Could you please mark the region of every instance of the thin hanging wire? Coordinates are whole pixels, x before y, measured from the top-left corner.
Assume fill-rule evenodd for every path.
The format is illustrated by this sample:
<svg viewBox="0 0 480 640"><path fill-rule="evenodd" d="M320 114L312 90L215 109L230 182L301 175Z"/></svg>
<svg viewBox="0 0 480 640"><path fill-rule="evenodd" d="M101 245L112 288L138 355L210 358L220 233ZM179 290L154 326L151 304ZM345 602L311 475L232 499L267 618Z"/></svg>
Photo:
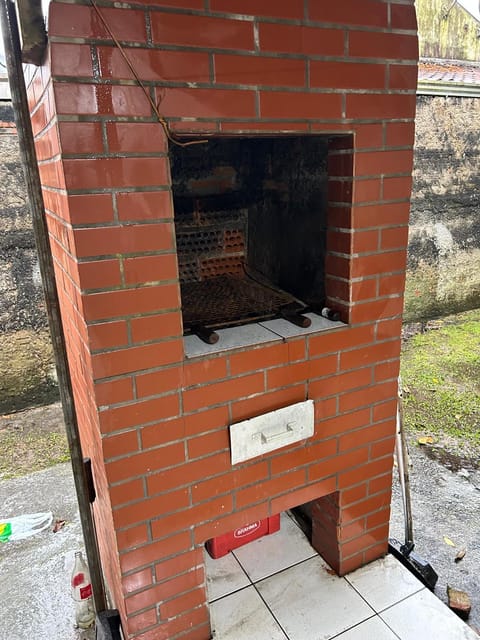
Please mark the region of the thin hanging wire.
<svg viewBox="0 0 480 640"><path fill-rule="evenodd" d="M167 121L161 114L157 105L152 98L148 89L140 78L135 68L125 52L124 49L114 34L99 8L95 0L89 0L105 28L116 46L119 50L121 54L140 87L143 91L164 131L167 138L171 143L181 147L185 147L197 144L204 144L209 141L206 139L196 140L184 142L180 142L174 138L171 132Z"/></svg>

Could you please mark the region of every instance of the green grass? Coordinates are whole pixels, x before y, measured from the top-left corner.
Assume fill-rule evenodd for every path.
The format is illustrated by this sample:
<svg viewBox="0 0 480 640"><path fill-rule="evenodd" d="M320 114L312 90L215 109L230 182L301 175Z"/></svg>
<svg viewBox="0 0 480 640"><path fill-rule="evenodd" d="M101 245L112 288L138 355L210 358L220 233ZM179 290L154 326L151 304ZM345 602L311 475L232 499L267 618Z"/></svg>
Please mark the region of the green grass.
<svg viewBox="0 0 480 640"><path fill-rule="evenodd" d="M0 458L0 478L4 479L22 476L31 472L41 470L70 459L66 435L62 433L54 432L31 431L26 433L5 429L0 432L0 448L2 452Z"/></svg>
<svg viewBox="0 0 480 640"><path fill-rule="evenodd" d="M440 323L440 327L415 336L408 340L403 349L401 369L403 386L407 390L404 394L406 428L416 433L455 440L459 450L480 446L480 310L477 310L446 319Z"/></svg>

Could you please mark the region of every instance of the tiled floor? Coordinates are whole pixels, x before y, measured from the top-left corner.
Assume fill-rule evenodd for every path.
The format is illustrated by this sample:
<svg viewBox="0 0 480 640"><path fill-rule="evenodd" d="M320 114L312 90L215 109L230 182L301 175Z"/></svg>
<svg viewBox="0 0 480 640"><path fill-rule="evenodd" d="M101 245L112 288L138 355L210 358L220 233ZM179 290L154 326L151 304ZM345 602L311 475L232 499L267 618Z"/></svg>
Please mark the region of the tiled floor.
<svg viewBox="0 0 480 640"><path fill-rule="evenodd" d="M478 640L478 636L415 578L410 572L391 556L373 563L343 578L338 578L312 548L294 520L282 513L280 531L251 543L217 560L207 557L207 579L214 636L216 640L328 640L334 638L341 640Z"/></svg>

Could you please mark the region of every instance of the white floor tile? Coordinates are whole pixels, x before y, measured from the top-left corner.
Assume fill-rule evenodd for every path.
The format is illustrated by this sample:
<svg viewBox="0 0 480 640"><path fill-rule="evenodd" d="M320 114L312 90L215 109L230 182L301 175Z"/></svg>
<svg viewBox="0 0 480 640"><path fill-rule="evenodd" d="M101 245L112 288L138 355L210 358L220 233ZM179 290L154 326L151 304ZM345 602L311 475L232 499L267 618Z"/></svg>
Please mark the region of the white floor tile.
<svg viewBox="0 0 480 640"><path fill-rule="evenodd" d="M398 640L398 638L388 627L385 623L376 616L367 620L359 625L335 637L335 640Z"/></svg>
<svg viewBox="0 0 480 640"><path fill-rule="evenodd" d="M254 582L269 576L317 554L311 546L303 533L290 517L282 512L280 531L266 536L250 543L238 549L234 550L234 554L250 578Z"/></svg>
<svg viewBox="0 0 480 640"><path fill-rule="evenodd" d="M403 640L478 640L478 635L472 630L450 610L433 594L428 589L424 589L381 613L381 617L396 634Z"/></svg>
<svg viewBox="0 0 480 640"><path fill-rule="evenodd" d="M227 596L211 604L210 609L213 632L213 637L217 640L287 640L285 635L269 611L253 586L252 586Z"/></svg>
<svg viewBox="0 0 480 640"><path fill-rule="evenodd" d="M250 581L234 556L230 553L218 559L212 559L205 551L205 561L207 580L207 587L208 597L210 602L250 585Z"/></svg>
<svg viewBox="0 0 480 640"><path fill-rule="evenodd" d="M424 588L421 582L396 559L390 555L365 566L346 576L347 581L353 586L372 607L375 611L379 612L388 607L419 591Z"/></svg>
<svg viewBox="0 0 480 640"><path fill-rule="evenodd" d="M256 586L264 599L290 640L327 640L374 615L374 612L345 579L330 575L328 571L328 567L320 557L316 556L284 571L259 582Z"/></svg>

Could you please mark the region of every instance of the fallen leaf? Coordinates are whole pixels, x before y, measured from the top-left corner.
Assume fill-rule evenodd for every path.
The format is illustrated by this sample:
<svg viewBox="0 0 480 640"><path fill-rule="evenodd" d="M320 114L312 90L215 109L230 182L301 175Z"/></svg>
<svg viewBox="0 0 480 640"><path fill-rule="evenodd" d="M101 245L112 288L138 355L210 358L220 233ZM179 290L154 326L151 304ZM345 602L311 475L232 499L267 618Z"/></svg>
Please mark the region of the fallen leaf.
<svg viewBox="0 0 480 640"><path fill-rule="evenodd" d="M443 539L444 541L447 545L455 547L456 546L454 542L449 538L446 536L444 536Z"/></svg>
<svg viewBox="0 0 480 640"><path fill-rule="evenodd" d="M434 444L435 443L435 439L431 436L424 436L426 437L422 437L418 438L418 443L422 445Z"/></svg>
<svg viewBox="0 0 480 640"><path fill-rule="evenodd" d="M59 531L65 526L66 522L65 520L56 519L54 525L53 529L53 533L57 533Z"/></svg>
<svg viewBox="0 0 480 640"><path fill-rule="evenodd" d="M458 552L455 557L455 562L458 562L462 560L466 553L466 548L461 548Z"/></svg>

